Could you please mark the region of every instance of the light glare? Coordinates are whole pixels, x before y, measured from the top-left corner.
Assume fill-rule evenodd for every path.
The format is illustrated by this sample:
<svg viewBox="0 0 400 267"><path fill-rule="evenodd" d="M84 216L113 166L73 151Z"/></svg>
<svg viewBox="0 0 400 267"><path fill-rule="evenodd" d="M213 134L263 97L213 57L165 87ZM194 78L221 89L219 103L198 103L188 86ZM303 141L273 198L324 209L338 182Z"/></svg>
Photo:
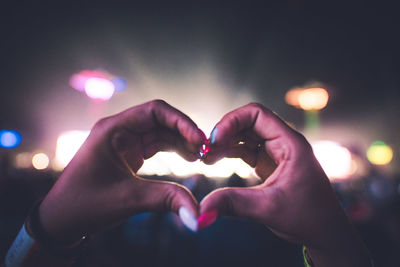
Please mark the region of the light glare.
<svg viewBox="0 0 400 267"><path fill-rule="evenodd" d="M350 151L346 148L335 142L329 141L319 141L312 144L312 147L315 155L328 177L332 179L344 179L349 177L354 171L354 166L352 169L352 157Z"/></svg>
<svg viewBox="0 0 400 267"><path fill-rule="evenodd" d="M370 147L368 148L367 153L367 157L370 162L375 165L386 165L390 163L392 161L393 157L393 152L392 148L381 141L377 141L373 143L372 143Z"/></svg>
<svg viewBox="0 0 400 267"><path fill-rule="evenodd" d="M115 89L114 84L110 81L106 79L102 78L91 78L86 81L85 86L85 91L88 97L92 98L92 99L104 101L111 99L115 91Z"/></svg>
<svg viewBox="0 0 400 267"><path fill-rule="evenodd" d="M300 107L301 108L305 110L320 110L324 108L327 104L329 99L329 95L327 91L325 89L321 88L309 88L301 92L298 96L298 100Z"/></svg>
<svg viewBox="0 0 400 267"><path fill-rule="evenodd" d="M66 167L71 160L89 135L90 131L81 131L75 130L77 131L70 131L62 133L58 138L56 148L55 164L53 167L57 170L61 170Z"/></svg>
<svg viewBox="0 0 400 267"><path fill-rule="evenodd" d="M297 88L296 89L292 89L288 91L285 95L285 99L286 103L297 108L300 108L299 99L299 97L300 93L305 89Z"/></svg>
<svg viewBox="0 0 400 267"><path fill-rule="evenodd" d="M0 133L0 147L5 148L9 148L9 149L17 147L20 144L21 140L21 136L17 131L7 130L1 130Z"/></svg>
<svg viewBox="0 0 400 267"><path fill-rule="evenodd" d="M236 159L224 158L212 165L207 165L200 161L192 162L188 162L177 154L173 152L159 152L151 158L145 161L138 173L140 175L173 175L179 177L186 177L198 174L202 174L208 177L219 178L226 178L235 173L244 178L249 178L254 176L253 169L240 159Z"/></svg>
<svg viewBox="0 0 400 267"><path fill-rule="evenodd" d="M32 166L32 157L30 153L26 152L22 152L22 153L17 154L15 160L15 166L18 168L28 168Z"/></svg>
<svg viewBox="0 0 400 267"><path fill-rule="evenodd" d="M49 165L49 157L44 153L36 153L32 158L32 164L34 168L38 170L42 170L46 169Z"/></svg>

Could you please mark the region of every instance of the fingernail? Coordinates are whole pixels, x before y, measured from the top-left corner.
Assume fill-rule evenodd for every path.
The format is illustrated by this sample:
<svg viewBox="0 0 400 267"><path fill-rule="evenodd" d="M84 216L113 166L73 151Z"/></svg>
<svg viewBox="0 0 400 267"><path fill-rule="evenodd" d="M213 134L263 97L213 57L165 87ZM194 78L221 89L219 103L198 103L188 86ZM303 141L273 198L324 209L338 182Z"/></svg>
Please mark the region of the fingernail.
<svg viewBox="0 0 400 267"><path fill-rule="evenodd" d="M217 132L218 134L218 128L215 127L212 131L210 137L210 143L213 144L216 142Z"/></svg>
<svg viewBox="0 0 400 267"><path fill-rule="evenodd" d="M184 225L192 231L195 232L197 232L198 228L198 223L196 218L192 212L187 208L182 206L181 208L180 206L178 213L181 220Z"/></svg>
<svg viewBox="0 0 400 267"><path fill-rule="evenodd" d="M199 156L200 154L200 159L203 160L206 158L208 153L210 149L208 145L207 144L203 144L201 148L200 149Z"/></svg>
<svg viewBox="0 0 400 267"><path fill-rule="evenodd" d="M198 230L204 229L205 228L209 226L213 223L214 223L218 216L218 213L216 209L209 211L203 214L199 217L197 221L198 223Z"/></svg>

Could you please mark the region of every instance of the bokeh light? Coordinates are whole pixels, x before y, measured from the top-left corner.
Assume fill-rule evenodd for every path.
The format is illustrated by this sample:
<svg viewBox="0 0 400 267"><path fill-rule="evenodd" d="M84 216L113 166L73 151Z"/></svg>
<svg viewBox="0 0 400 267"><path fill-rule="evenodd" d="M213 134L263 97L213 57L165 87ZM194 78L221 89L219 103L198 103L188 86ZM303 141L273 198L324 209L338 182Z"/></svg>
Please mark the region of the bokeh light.
<svg viewBox="0 0 400 267"><path fill-rule="evenodd" d="M300 108L299 99L300 92L301 93L304 89L300 88L296 88L288 91L285 95L285 99L286 103L297 108Z"/></svg>
<svg viewBox="0 0 400 267"><path fill-rule="evenodd" d="M102 78L91 78L86 81L85 86L85 91L88 97L89 97L95 100L105 101L111 99L115 91L115 89L114 84L110 81L106 79Z"/></svg>
<svg viewBox="0 0 400 267"><path fill-rule="evenodd" d="M349 177L354 171L354 166L352 166L352 157L350 151L346 148L335 142L331 141L318 141L311 144L315 155L320 164L327 175L331 179L344 179Z"/></svg>
<svg viewBox="0 0 400 267"><path fill-rule="evenodd" d="M11 130L0 130L0 147L9 149L17 147L20 144L21 140L21 136L19 132Z"/></svg>
<svg viewBox="0 0 400 267"><path fill-rule="evenodd" d="M111 79L111 81L114 85L115 89L116 92L120 92L126 89L127 83L125 79L118 77Z"/></svg>
<svg viewBox="0 0 400 267"><path fill-rule="evenodd" d="M49 165L50 161L48 156L44 153L36 153L32 158L32 164L34 168L38 170L42 170L46 169Z"/></svg>
<svg viewBox="0 0 400 267"><path fill-rule="evenodd" d="M80 131L76 130L74 131L70 131L62 133L57 139L56 152L55 160L53 166L54 170L61 170L66 167L71 160L89 135L90 131Z"/></svg>
<svg viewBox="0 0 400 267"><path fill-rule="evenodd" d="M310 88L302 91L298 96L298 101L301 109L308 110L320 110L324 108L327 104L329 99L329 95L327 91L325 89L321 88Z"/></svg>
<svg viewBox="0 0 400 267"><path fill-rule="evenodd" d="M370 162L375 165L386 165L390 163L392 161L393 157L393 149L385 143L381 141L376 141L371 144L367 151L367 157Z"/></svg>
<svg viewBox="0 0 400 267"><path fill-rule="evenodd" d="M255 175L252 168L245 163L240 159L232 159L224 158L212 165L207 165L200 161L192 162L187 161L174 152L159 152L151 158L145 161L138 173L140 175L173 175L179 177L186 177L197 174L202 174L208 177L221 178L226 178L235 173L244 178L254 177Z"/></svg>
<svg viewBox="0 0 400 267"><path fill-rule="evenodd" d="M79 91L84 91L85 89L85 85L88 79L93 78L106 78L106 77L105 73L98 71L86 70L84 70L79 73L72 75L69 82L70 86L75 89Z"/></svg>
<svg viewBox="0 0 400 267"><path fill-rule="evenodd" d="M18 168L28 168L32 166L32 157L31 153L27 152L24 152L17 154L15 158L15 166Z"/></svg>

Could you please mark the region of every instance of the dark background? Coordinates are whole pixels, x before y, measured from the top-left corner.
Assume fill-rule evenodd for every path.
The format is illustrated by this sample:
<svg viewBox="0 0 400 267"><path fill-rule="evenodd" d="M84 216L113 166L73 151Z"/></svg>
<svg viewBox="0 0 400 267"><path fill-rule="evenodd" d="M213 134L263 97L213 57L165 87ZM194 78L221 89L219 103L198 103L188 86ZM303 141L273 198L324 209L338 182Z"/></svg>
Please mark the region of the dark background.
<svg viewBox="0 0 400 267"><path fill-rule="evenodd" d="M266 105L297 125L302 127L302 114L283 102L284 94L291 88L315 81L325 84L331 95L330 103L323 113L323 123L335 122L358 127L357 135L368 136L369 143L380 138L398 150L400 146L398 119L400 111L397 104L400 98L399 79L399 30L400 20L394 2L367 3L363 1L332 2L310 1L272 1L263 2L249 1L195 2L131 1L127 2L109 1L37 1L6 1L1 5L0 24L1 40L0 44L1 82L0 128L19 129L27 138L26 145L37 140L44 134L40 127L53 122L40 114L44 106L51 106L45 112L57 114L57 102L73 103L78 107L86 102L86 98L73 92L68 85L69 76L81 70L101 68L133 81L128 84L128 90L135 92L134 78L136 74L129 65L130 58L147 68L149 72L179 78L184 71L208 61L222 81L234 91L252 91L253 99ZM197 91L194 85L190 90Z"/></svg>
<svg viewBox="0 0 400 267"><path fill-rule="evenodd" d="M221 1L217 2L137 1L2 1L0 8L0 129L12 129L21 132L23 139L21 146L12 151L1 149L0 154L4 159L14 152L41 149L53 150L58 131L73 128L89 128L99 117L120 111L129 106L155 98L166 98L178 106L193 105L201 111L220 105L221 95L207 94L205 102L198 104L192 95L199 95L204 87L190 81L190 74L204 70L215 75L218 84L230 89L225 92L228 99L242 93L251 100L263 103L302 129L304 121L302 112L284 103L284 95L291 88L315 82L323 84L331 96L328 106L321 113L321 137L332 138L364 151L373 140L383 140L394 148L394 158L391 164L355 183L334 185L344 205L377 260L383 266L400 266L396 253L400 247L398 184L400 139L399 133L400 67L400 18L395 2L335 1ZM299 249L275 238L261 226L241 221L221 221L196 238L185 232L175 232L170 216L163 214L154 221L151 217L134 218L129 221L144 231L131 234L133 239L142 238L144 243L130 243L123 238L130 233L118 228L100 238L94 247L114 255L108 259L116 264L116 257L128 262L131 255L146 255L154 260L150 265L155 266L193 264L193 259L199 259L197 265L206 265L210 259L221 257L222 261L215 264L246 265L245 258L254 258L246 263L256 265L259 255L265 252L273 266L293 266L294 262L302 263ZM1 188L1 236L5 241L0 246L2 256L15 235L32 203L47 191L58 174L48 173L22 172L14 171L2 172L9 180L8 187ZM87 98L70 87L68 82L71 75L85 69L101 68L127 79L129 88L90 116L86 114L92 107ZM172 86L183 80L190 86L169 91L162 88L144 93L143 79L147 75L162 84L171 82ZM374 181L391 192L381 199L369 195ZM165 229L169 238L143 236L152 233L151 229ZM374 211L366 217L363 204ZM183 254L187 256L179 262L173 261ZM105 259L99 266L112 266ZM227 111L233 107L228 105L221 108ZM170 228L159 227L162 221ZM94 248L90 255L98 255Z"/></svg>

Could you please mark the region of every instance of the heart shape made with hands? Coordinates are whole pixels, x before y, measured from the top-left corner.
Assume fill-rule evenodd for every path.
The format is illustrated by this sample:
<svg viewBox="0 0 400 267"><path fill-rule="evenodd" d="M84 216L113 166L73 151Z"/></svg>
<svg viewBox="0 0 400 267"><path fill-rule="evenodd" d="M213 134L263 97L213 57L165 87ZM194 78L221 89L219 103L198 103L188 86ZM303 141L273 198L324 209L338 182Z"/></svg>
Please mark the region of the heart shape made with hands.
<svg viewBox="0 0 400 267"><path fill-rule="evenodd" d="M294 130L271 111L259 104L252 103L229 112L217 123L209 138L206 138L194 122L186 115L163 101L157 100L133 107L113 116L100 120L93 128L89 136L40 205L40 213L44 227L61 241L76 241L81 237L81 233L95 233L125 220L131 216L144 212L166 210L178 213L182 221L189 229L196 231L209 225L219 216L232 216L250 219L264 224L280 236L288 240L302 240L310 237L303 236L305 228L314 230L316 220L308 219L314 213L327 218L333 218L326 206L332 207L334 216L343 217L329 181L314 156L311 147L302 135ZM159 151L177 151L186 161L195 161L201 158L204 163L210 165L223 158L239 158L252 167L262 183L254 187L242 188L220 188L211 192L199 204L187 188L173 183L143 179L136 174L141 168L145 160L151 158ZM305 209L310 216L301 216L302 221L287 219L293 218L293 214L305 214ZM316 202L316 193L321 201Z"/></svg>
<svg viewBox="0 0 400 267"><path fill-rule="evenodd" d="M277 158L282 157L282 142L267 142L275 145L270 150L266 140L276 138L277 133L288 128L275 114L258 104L250 104L239 108L225 115L215 126L208 139L204 134L188 116L163 101L153 101L139 106L134 107L101 122L97 128L100 133L106 129L111 129L113 148L121 157L125 165L136 178L140 178L136 174L141 168L145 160L150 158L160 151L175 151L188 161L194 161L201 159L206 165L211 165L223 158L240 158L255 170L256 173L264 182L276 167ZM167 206L169 210L177 212L186 226L193 230L203 227L218 216L229 214L224 193L229 191L229 188L221 188L210 193L199 206L188 189L184 187L171 184L140 182L144 179L134 179L134 183L128 181L133 187L129 194L145 195L134 210L152 210ZM97 174L103 176L105 171L115 173L110 169L99 168ZM120 168L115 166L114 170L120 173ZM242 192L244 188L236 188Z"/></svg>
<svg viewBox="0 0 400 267"><path fill-rule="evenodd" d="M224 148L224 146L215 146L214 144L217 138L218 128L214 128L208 139L202 131L203 138L205 141L199 151L199 160L208 165L213 165L218 161L225 158L237 158L241 159L251 167L256 167L256 155L254 154L262 153L261 144L255 140L251 140L251 138L240 139L234 141L230 148ZM194 231L200 230L212 224L218 218L218 210L213 209L201 215L197 218L190 210L184 207L181 207L178 212L179 215L183 224L191 230ZM276 165L274 161L270 158L268 154L264 153L265 158L264 162L269 168L264 167L262 177L265 177L271 174ZM223 190L227 188L225 185L209 192L205 198L217 190ZM194 173L192 177L203 177L205 176ZM183 185L189 192L192 188L187 188L184 183ZM245 186L239 185L237 187L243 187ZM180 158L184 161L184 157ZM234 185L229 187L235 187Z"/></svg>

